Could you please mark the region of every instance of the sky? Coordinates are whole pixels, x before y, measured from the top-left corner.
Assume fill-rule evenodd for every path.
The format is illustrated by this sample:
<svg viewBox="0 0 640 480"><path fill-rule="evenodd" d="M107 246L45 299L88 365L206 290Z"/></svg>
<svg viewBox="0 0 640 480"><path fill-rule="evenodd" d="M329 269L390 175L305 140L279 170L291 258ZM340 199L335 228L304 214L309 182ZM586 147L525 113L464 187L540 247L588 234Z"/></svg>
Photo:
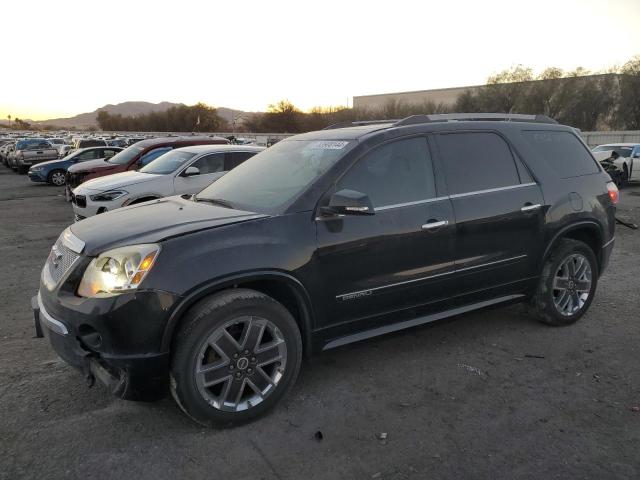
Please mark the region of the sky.
<svg viewBox="0 0 640 480"><path fill-rule="evenodd" d="M270 104L286 98L303 110L316 106L352 105L352 96L481 84L493 73L522 63L538 72L551 65L570 70L580 66L596 71L619 65L640 53L640 0L521 0L321 1L288 0L219 2L215 1L36 0L3 2L0 47L3 68L0 77L0 120L8 116L37 120L70 116L124 101L175 102L191 104L201 101L211 105L261 112Z"/></svg>

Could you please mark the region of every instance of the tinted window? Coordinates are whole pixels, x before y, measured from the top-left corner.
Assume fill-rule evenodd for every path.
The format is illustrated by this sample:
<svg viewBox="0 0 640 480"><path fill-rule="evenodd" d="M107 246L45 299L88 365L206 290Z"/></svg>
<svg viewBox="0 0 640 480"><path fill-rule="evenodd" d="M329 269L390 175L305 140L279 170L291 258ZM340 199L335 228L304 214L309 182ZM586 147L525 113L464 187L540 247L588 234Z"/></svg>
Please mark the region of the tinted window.
<svg viewBox="0 0 640 480"><path fill-rule="evenodd" d="M96 156L97 151L95 150L88 150L80 153L74 156L74 159L76 159L79 161L84 161L98 158L100 157Z"/></svg>
<svg viewBox="0 0 640 480"><path fill-rule="evenodd" d="M216 173L224 171L224 165L225 153L216 153L204 156L194 162L191 166L195 167L199 169L201 175Z"/></svg>
<svg viewBox="0 0 640 480"><path fill-rule="evenodd" d="M471 133L461 133L443 134L438 136L438 142L443 159L445 173L450 194L459 194L515 185L519 184L520 182L514 159L509 146L499 135L488 132L475 132Z"/></svg>
<svg viewBox="0 0 640 480"><path fill-rule="evenodd" d="M148 152L141 157L137 162L142 166L146 166L154 160L172 149L171 147L161 147Z"/></svg>
<svg viewBox="0 0 640 480"><path fill-rule="evenodd" d="M596 161L593 159L588 150L576 136L570 132L554 131L524 131L523 136L526 140L536 151L545 162L556 171L561 178L566 178L596 173L599 171Z"/></svg>
<svg viewBox="0 0 640 480"><path fill-rule="evenodd" d="M229 171L236 167L257 153L258 152L231 152L227 157L225 164L225 170Z"/></svg>
<svg viewBox="0 0 640 480"><path fill-rule="evenodd" d="M433 170L426 139L422 138L413 138L390 143L378 148L361 159L341 178L337 185L336 190L347 189L358 191L367 194L375 207L387 206L428 199L436 197L435 184Z"/></svg>

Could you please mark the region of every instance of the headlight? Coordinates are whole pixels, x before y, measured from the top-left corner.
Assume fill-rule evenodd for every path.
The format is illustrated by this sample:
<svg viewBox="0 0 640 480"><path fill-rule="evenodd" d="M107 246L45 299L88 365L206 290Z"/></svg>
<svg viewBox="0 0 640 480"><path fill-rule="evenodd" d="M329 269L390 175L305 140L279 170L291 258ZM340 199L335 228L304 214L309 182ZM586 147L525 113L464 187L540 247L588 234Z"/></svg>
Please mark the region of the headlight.
<svg viewBox="0 0 640 480"><path fill-rule="evenodd" d="M120 198L129 192L122 190L113 190L105 192L94 195L90 195L90 199L97 202L104 201L111 201Z"/></svg>
<svg viewBox="0 0 640 480"><path fill-rule="evenodd" d="M38 172L43 170L43 167L32 167L31 166L30 171L34 172Z"/></svg>
<svg viewBox="0 0 640 480"><path fill-rule="evenodd" d="M85 271L78 290L78 294L83 297L111 296L134 290L138 287L151 269L160 250L160 246L156 244L142 244L123 247L104 252L90 262Z"/></svg>

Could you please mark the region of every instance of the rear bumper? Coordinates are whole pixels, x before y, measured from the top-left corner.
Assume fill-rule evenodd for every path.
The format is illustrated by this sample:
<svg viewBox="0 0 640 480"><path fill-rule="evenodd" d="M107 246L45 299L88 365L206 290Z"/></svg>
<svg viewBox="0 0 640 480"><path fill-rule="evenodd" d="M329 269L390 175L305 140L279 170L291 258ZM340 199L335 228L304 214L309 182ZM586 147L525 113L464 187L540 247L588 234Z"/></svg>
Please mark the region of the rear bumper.
<svg viewBox="0 0 640 480"><path fill-rule="evenodd" d="M168 385L169 353L149 353L118 355L101 353L85 345L79 333L72 323L55 318L45 310L40 294L32 298L31 303L34 314L36 337L47 338L53 349L65 362L79 370L91 385L96 378L106 386L112 394L120 398L130 400L155 400L165 395Z"/></svg>
<svg viewBox="0 0 640 480"><path fill-rule="evenodd" d="M614 247L615 243L615 236L611 240L603 245L602 249L600 265L600 276L605 271L609 263L610 257Z"/></svg>

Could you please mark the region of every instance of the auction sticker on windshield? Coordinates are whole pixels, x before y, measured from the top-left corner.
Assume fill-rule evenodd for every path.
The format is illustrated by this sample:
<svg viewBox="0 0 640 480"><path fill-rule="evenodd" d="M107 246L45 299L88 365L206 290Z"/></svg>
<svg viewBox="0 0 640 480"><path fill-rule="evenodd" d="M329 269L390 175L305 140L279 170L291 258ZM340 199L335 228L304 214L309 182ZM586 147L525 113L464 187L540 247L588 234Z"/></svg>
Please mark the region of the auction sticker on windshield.
<svg viewBox="0 0 640 480"><path fill-rule="evenodd" d="M315 141L310 143L307 147L308 149L319 150L339 150L344 148L349 142L347 141Z"/></svg>

